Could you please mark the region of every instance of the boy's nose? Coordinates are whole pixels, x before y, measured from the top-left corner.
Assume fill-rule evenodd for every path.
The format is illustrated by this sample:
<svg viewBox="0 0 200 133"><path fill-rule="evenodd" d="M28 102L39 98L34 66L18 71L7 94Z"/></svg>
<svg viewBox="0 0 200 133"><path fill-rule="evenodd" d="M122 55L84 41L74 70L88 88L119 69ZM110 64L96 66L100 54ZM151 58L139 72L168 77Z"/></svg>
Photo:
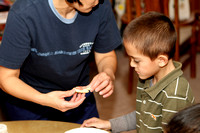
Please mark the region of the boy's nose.
<svg viewBox="0 0 200 133"><path fill-rule="evenodd" d="M135 65L134 61L130 61L130 66L132 67L136 67L136 63Z"/></svg>

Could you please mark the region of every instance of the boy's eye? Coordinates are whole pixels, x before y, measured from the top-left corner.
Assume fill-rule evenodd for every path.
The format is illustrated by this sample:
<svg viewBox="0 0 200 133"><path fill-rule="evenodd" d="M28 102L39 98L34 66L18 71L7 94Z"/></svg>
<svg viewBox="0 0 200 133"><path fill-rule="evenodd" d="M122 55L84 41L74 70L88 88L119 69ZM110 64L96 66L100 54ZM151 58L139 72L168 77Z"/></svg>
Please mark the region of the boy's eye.
<svg viewBox="0 0 200 133"><path fill-rule="evenodd" d="M141 62L137 59L131 58L130 58L132 62L137 63Z"/></svg>
<svg viewBox="0 0 200 133"><path fill-rule="evenodd" d="M134 60L135 63L139 63L141 61L137 60Z"/></svg>

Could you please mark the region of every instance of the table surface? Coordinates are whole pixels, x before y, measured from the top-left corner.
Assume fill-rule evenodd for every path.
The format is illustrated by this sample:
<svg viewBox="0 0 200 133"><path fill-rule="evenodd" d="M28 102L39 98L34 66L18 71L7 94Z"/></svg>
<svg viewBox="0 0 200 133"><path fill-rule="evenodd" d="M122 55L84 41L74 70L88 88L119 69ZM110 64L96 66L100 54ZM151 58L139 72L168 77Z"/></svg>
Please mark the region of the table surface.
<svg viewBox="0 0 200 133"><path fill-rule="evenodd" d="M68 130L75 128L79 128L80 126L80 124L71 123L67 122L52 121L34 120L27 120L25 121L10 121L0 122L0 124L5 124L7 125L8 133L63 133Z"/></svg>

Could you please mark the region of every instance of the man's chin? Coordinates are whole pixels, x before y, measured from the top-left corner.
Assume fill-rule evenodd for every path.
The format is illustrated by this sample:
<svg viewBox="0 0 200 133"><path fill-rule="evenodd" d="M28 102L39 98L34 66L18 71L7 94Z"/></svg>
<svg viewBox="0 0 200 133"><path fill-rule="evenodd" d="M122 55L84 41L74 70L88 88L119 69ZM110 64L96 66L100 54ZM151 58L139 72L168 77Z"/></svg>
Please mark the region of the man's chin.
<svg viewBox="0 0 200 133"><path fill-rule="evenodd" d="M81 14L87 16L91 14L92 10L88 11L78 11L80 15Z"/></svg>

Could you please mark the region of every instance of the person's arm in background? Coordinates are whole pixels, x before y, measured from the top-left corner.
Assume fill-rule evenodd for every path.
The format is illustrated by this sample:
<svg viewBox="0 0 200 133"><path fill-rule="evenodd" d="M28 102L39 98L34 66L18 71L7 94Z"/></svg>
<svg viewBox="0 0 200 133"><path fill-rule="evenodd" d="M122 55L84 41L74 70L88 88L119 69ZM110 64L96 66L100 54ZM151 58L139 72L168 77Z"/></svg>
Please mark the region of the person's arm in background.
<svg viewBox="0 0 200 133"><path fill-rule="evenodd" d="M97 67L99 73L94 77L89 85L91 88L91 92L95 91L97 92L105 98L110 96L113 92L114 90L114 86L115 74L117 66L117 59L114 49L113 51L106 53L99 53L95 52L94 54L95 56L95 60Z"/></svg>
<svg viewBox="0 0 200 133"><path fill-rule="evenodd" d="M112 133L118 133L124 131L135 130L136 128L136 112L134 111L130 113L113 119L108 120L104 120L97 118L93 118L86 120L85 120L81 126L82 127L93 127L106 130L112 130Z"/></svg>
<svg viewBox="0 0 200 133"><path fill-rule="evenodd" d="M43 94L45 93L41 93L30 86L24 82L20 79L19 78L20 73L20 69L11 69L0 66L0 88L7 93L11 95L24 100L29 101L46 106L48 106L59 110L63 112L68 111L66 110L72 109L77 107L84 101L85 97L85 95L83 94L76 94L74 89L69 91L54 91L49 93ZM73 96L71 100L69 101L65 101L64 97L71 97L69 96Z"/></svg>

